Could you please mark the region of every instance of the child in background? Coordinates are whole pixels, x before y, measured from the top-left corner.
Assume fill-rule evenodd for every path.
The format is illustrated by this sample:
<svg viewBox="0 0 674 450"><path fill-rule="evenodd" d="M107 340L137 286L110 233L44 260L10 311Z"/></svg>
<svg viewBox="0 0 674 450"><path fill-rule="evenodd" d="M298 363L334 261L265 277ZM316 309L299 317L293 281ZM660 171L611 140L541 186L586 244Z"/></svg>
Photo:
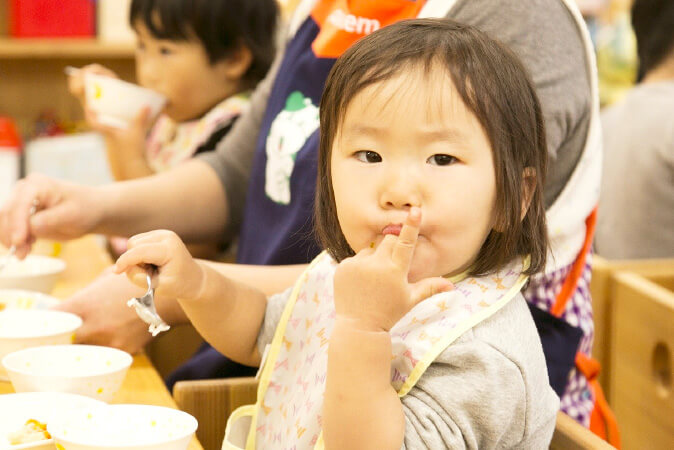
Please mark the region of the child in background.
<svg viewBox="0 0 674 450"><path fill-rule="evenodd" d="M170 169L199 153L213 150L229 131L237 118L248 105L249 91L266 75L274 56L274 41L278 8L275 0L230 0L214 2L207 0L132 0L129 21L137 36L136 69L139 84L164 95L168 99L163 113L153 125L148 118L149 109L142 111L125 130L99 124L94 112L84 109L88 124L104 136L109 164L114 178L119 181L142 177ZM70 90L85 105L83 79L85 72L116 76L111 70L98 65L89 65L69 79ZM191 254L204 258L214 258L218 252L216 246L207 243L190 245ZM126 239L112 236L110 240L111 250L118 255L126 249Z"/></svg>
<svg viewBox="0 0 674 450"><path fill-rule="evenodd" d="M544 269L547 241L542 191L547 157L542 114L532 83L518 59L510 51L474 28L446 20L424 19L398 22L355 43L335 64L327 81L320 108L321 135L316 206L316 229L326 251L318 256L293 288L268 299L254 288L233 281L193 259L173 232L156 231L132 237L128 251L117 260L116 271L144 286L144 264L158 265L157 285L160 294L177 298L194 325L222 353L243 364L263 366L257 404L234 412L224 447L271 448L378 448L547 448L552 435L559 401L549 385L544 356L534 323L520 291L528 276ZM240 440L235 436L246 415L253 419Z"/></svg>
<svg viewBox="0 0 674 450"><path fill-rule="evenodd" d="M130 23L137 36L136 61L137 80L140 85L163 94L168 100L164 113L153 125L148 119L148 110L143 111L125 130L104 126L98 122L93 112L86 111L87 124L104 135L111 169L116 180L125 180L145 176L172 168L198 153L212 150L229 130L238 116L248 105L248 92L264 77L273 59L275 34L278 7L274 0L223 0L216 2L205 0L132 0L130 8ZM70 90L84 104L83 75L87 72L116 76L113 72L99 65L90 65L71 77L69 83Z"/></svg>

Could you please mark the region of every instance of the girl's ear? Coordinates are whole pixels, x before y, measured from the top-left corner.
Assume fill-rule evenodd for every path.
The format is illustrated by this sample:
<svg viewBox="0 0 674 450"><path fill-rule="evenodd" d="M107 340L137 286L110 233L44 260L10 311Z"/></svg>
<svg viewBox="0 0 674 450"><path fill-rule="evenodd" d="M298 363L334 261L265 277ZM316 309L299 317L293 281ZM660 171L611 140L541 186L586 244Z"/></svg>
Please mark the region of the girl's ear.
<svg viewBox="0 0 674 450"><path fill-rule="evenodd" d="M520 220L523 220L527 212L533 197L537 184L536 173L533 167L527 167L523 170L522 179L522 191L521 216Z"/></svg>
<svg viewBox="0 0 674 450"><path fill-rule="evenodd" d="M225 79L231 82L237 82L242 79L246 72L252 64L253 56L251 51L246 45L239 45L228 57L216 63L216 65L221 72Z"/></svg>

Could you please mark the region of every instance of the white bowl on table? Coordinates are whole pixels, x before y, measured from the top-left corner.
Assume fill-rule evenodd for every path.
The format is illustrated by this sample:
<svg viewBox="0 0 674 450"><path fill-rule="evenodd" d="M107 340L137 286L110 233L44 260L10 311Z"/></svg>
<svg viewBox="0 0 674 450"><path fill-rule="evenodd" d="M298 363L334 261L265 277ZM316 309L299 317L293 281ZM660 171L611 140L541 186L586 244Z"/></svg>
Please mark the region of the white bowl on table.
<svg viewBox="0 0 674 450"><path fill-rule="evenodd" d="M126 352L109 347L86 345L55 345L29 348L9 354L2 359L2 363L16 392L48 391L65 392L91 397L108 403L119 389L132 362L132 357Z"/></svg>
<svg viewBox="0 0 674 450"><path fill-rule="evenodd" d="M9 438L11 434L21 429L28 420L33 419L45 424L49 424L54 415L62 415L66 410L104 406L105 403L86 397L64 393L39 392L23 393L0 395L0 449L7 450L54 450L55 446L53 439L46 439L34 442L14 445L10 444Z"/></svg>
<svg viewBox="0 0 674 450"><path fill-rule="evenodd" d="M18 309L13 310L0 311L0 360L10 353L34 347L49 345L65 345L73 342L75 332L82 324L82 319L77 315L65 312L48 310L22 310ZM0 364L0 379L6 379L6 372Z"/></svg>
<svg viewBox="0 0 674 450"><path fill-rule="evenodd" d="M35 291L46 293L50 293L56 282L66 267L65 262L61 259L37 255L28 255L25 259L21 260L11 257L9 261L5 261L6 256L0 256L0 260L4 263L4 267L0 271L0 289L19 289Z"/></svg>
<svg viewBox="0 0 674 450"><path fill-rule="evenodd" d="M96 113L98 121L105 125L120 128L127 128L130 122L136 118L142 109L146 107L150 107L150 119L156 117L166 104L166 97L152 90L108 76L90 73L85 73L84 78L85 95L87 107Z"/></svg>
<svg viewBox="0 0 674 450"><path fill-rule="evenodd" d="M127 449L144 450L186 450L197 428L197 420L185 412L165 407L145 405L125 404L121 405L110 405L100 408L95 408L72 410L49 422L47 428L57 444L68 450L123 450Z"/></svg>
<svg viewBox="0 0 674 450"><path fill-rule="evenodd" d="M40 292L17 289L0 289L0 311L11 310L42 310L51 308L57 305L60 301L59 299Z"/></svg>

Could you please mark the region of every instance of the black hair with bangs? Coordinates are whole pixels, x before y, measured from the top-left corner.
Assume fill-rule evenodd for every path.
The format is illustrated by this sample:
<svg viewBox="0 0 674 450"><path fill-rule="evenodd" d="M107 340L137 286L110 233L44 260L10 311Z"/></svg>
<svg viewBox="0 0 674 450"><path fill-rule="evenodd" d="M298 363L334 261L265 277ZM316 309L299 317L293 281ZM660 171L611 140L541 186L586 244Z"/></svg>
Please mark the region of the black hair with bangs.
<svg viewBox="0 0 674 450"><path fill-rule="evenodd" d="M275 36L278 14L278 7L275 0L132 0L129 17L130 25L135 28L139 21L144 24L155 38L179 41L198 39L202 43L211 64L215 63L227 58L241 46L247 47L252 52L252 62L242 80L252 86L263 78L271 65L275 51Z"/></svg>
<svg viewBox="0 0 674 450"><path fill-rule="evenodd" d="M509 49L476 28L447 19L416 19L401 21L378 30L355 43L337 60L327 79L320 105L320 137L315 212L315 226L318 239L331 256L338 262L355 254L345 238L339 223L331 176L331 154L334 141L351 100L366 87L389 80L403 72L421 69L427 74L440 69L447 83L452 83L466 106L482 125L492 147L496 184L496 202L495 226L488 235L469 273L477 276L494 272L517 256L531 255L531 263L524 273L533 274L544 270L548 245L545 212L542 195L547 163L547 152L543 115L533 83L518 57ZM524 207L523 176L525 171L534 176L535 186L528 208Z"/></svg>

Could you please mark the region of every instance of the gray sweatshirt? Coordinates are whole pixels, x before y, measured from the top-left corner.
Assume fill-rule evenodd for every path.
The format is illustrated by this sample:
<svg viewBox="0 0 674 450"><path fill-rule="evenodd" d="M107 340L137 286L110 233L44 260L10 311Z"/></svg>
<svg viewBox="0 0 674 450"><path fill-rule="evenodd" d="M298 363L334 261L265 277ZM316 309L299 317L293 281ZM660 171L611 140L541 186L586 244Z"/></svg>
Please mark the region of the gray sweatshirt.
<svg viewBox="0 0 674 450"><path fill-rule="evenodd" d="M520 294L494 315L464 334L447 348L426 371L415 386L402 400L405 422L404 449L494 449L498 448L543 449L548 447L554 430L559 399L549 385L547 371L540 340L525 300ZM257 343L261 355L266 346L271 343L285 305L291 293L289 289L283 293L270 297Z"/></svg>

